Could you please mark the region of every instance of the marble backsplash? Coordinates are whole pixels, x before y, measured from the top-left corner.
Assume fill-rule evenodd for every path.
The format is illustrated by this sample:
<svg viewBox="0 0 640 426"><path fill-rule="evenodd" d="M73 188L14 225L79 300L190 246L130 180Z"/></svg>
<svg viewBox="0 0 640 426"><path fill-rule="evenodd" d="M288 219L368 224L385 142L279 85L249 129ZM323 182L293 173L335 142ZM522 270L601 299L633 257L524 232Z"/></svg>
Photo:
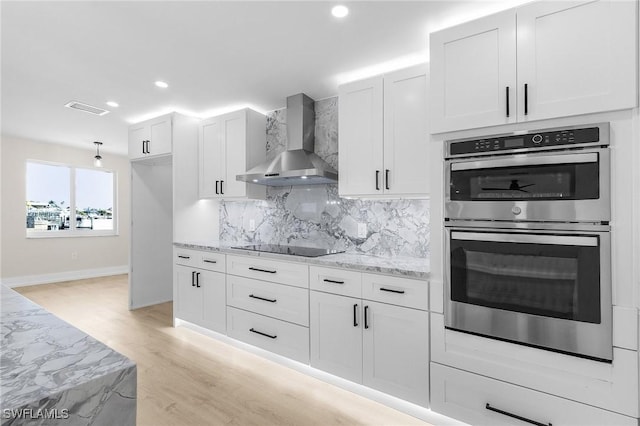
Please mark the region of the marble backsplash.
<svg viewBox="0 0 640 426"><path fill-rule="evenodd" d="M376 200L344 199L339 197L337 185L306 185L285 187L268 187L266 200L234 201L223 201L220 206L220 241L227 244L281 244L322 247L381 256L398 256L429 257L429 200ZM338 120L337 97L316 101L315 152L337 170L338 166ZM267 114L267 157L271 158L286 149L286 108ZM367 227L367 237L358 238L358 223L365 223ZM251 231L251 220L255 225L255 230Z"/></svg>

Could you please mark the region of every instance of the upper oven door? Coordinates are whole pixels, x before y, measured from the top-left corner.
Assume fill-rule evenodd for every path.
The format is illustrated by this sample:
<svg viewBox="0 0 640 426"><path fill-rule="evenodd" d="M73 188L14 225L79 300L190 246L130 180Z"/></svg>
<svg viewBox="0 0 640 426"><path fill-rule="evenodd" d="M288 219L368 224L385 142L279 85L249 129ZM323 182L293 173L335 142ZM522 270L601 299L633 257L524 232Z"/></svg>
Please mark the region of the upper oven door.
<svg viewBox="0 0 640 426"><path fill-rule="evenodd" d="M449 219L514 220L523 221L601 222L610 220L610 154L607 148L509 155L469 159L454 159L446 161L445 204L445 217Z"/></svg>

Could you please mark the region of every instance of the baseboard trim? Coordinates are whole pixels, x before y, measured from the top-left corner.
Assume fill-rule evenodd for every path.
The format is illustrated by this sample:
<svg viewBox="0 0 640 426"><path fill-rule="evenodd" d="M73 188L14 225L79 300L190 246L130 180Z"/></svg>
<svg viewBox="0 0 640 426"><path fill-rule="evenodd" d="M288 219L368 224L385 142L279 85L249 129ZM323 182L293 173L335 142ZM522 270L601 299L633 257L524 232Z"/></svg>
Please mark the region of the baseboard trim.
<svg viewBox="0 0 640 426"><path fill-rule="evenodd" d="M2 278L0 281L1 284L11 288L68 281L124 274L129 273L129 265L122 265L120 266L108 267L104 268L88 269L47 274Z"/></svg>

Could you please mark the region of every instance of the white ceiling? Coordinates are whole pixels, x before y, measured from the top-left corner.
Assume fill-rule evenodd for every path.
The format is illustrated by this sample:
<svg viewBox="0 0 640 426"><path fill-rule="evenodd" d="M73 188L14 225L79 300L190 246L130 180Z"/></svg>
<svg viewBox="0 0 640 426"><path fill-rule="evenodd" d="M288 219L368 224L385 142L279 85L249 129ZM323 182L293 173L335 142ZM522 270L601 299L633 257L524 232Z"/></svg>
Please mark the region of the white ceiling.
<svg viewBox="0 0 640 426"><path fill-rule="evenodd" d="M1 1L2 134L93 149L93 140L105 142L102 151L123 154L127 153L127 126L137 121L174 110L204 117L238 107L250 106L262 112L283 108L288 95L304 92L316 100L336 95L339 83L428 60L428 32L523 3L519 0L480 0L450 1L366 1L344 2L350 7L350 15L342 21L330 15L330 8L337 2L291 1L280 2L216 1L175 2L157 1L78 1L60 2ZM72 99L112 111L104 116L96 116L62 107ZM169 83L169 89L156 88L153 82L160 79ZM118 101L120 108L107 107L106 101Z"/></svg>

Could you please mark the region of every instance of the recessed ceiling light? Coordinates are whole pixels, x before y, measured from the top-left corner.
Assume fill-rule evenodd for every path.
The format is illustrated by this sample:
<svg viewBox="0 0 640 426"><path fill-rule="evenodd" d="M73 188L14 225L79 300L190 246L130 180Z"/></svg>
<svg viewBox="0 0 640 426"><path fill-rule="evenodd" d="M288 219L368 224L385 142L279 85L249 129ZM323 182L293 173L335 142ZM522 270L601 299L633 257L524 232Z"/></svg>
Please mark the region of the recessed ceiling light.
<svg viewBox="0 0 640 426"><path fill-rule="evenodd" d="M169 85L165 82L163 81L159 81L159 80L155 82L155 84L156 86L162 88L168 88Z"/></svg>
<svg viewBox="0 0 640 426"><path fill-rule="evenodd" d="M334 6L331 10L331 12L333 16L338 18L342 18L347 16L349 12L349 10L346 6L342 5L336 5L338 6Z"/></svg>
<svg viewBox="0 0 640 426"><path fill-rule="evenodd" d="M84 103L76 101L71 101L63 106L70 108L101 116L109 113L109 111L107 110Z"/></svg>
<svg viewBox="0 0 640 426"><path fill-rule="evenodd" d="M111 101L109 101L105 103L108 105L108 106L116 108L120 106L119 105L117 102Z"/></svg>

